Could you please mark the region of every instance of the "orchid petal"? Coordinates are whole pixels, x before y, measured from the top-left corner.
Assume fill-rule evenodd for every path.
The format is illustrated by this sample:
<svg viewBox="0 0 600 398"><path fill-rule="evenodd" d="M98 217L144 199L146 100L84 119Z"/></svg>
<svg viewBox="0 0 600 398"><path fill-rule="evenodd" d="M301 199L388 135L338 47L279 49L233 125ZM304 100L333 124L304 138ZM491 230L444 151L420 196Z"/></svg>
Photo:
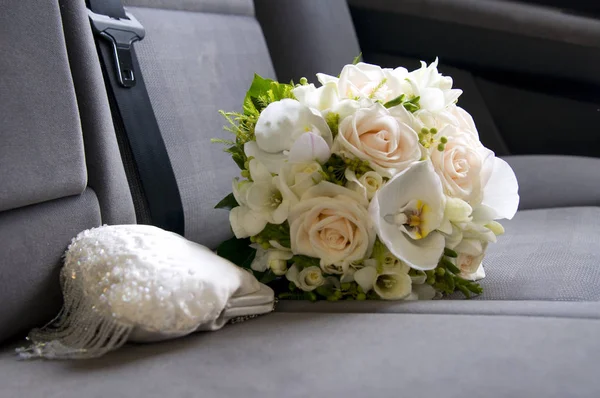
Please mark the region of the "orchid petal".
<svg viewBox="0 0 600 398"><path fill-rule="evenodd" d="M307 132L299 137L292 146L289 155L289 162L294 163L309 163L317 160L321 165L328 161L331 155L330 149L326 141L320 136L311 132Z"/></svg>
<svg viewBox="0 0 600 398"><path fill-rule="evenodd" d="M444 249L445 239L441 233L434 231L442 224L444 213L444 200L441 183L429 161L423 161L416 164L396 176L380 189L371 202L369 210L379 237L394 256L408 264L412 268L422 270L430 270L436 267ZM424 238L416 240L410 237L395 224L385 221L389 216L394 214L402 207L413 200L421 200L428 208L428 227L432 231Z"/></svg>
<svg viewBox="0 0 600 398"><path fill-rule="evenodd" d="M518 182L512 168L503 160L495 157L494 161L492 174L484 189L482 204L494 210L494 219L512 219L516 213L519 205Z"/></svg>

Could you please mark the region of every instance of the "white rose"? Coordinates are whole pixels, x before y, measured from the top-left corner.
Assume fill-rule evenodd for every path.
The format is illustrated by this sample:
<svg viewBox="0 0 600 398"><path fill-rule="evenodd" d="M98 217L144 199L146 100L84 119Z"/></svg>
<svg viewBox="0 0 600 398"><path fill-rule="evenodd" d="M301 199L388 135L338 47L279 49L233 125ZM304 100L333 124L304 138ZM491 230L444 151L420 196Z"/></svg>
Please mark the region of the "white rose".
<svg viewBox="0 0 600 398"><path fill-rule="evenodd" d="M372 250L376 235L367 210L368 202L365 198L353 191L328 182L322 182L304 193L299 203L293 208L289 218L292 250L295 254L301 254L320 259L321 267L329 273L334 272L342 274L348 270L350 263L366 258Z"/></svg>
<svg viewBox="0 0 600 398"><path fill-rule="evenodd" d="M462 93L462 90L452 89L453 82L451 77L441 75L437 70L438 60L436 59L433 63L428 66L422 61L421 68L409 73L406 79L410 83L412 90L411 95L420 97L419 105L422 110L437 112L443 111L447 107L454 103Z"/></svg>
<svg viewBox="0 0 600 398"><path fill-rule="evenodd" d="M315 266L307 267L300 271L298 266L294 263L289 269L285 275L288 280L296 285L300 289L304 291L311 291L324 284L325 280L323 276L320 268Z"/></svg>
<svg viewBox="0 0 600 398"><path fill-rule="evenodd" d="M352 115L347 117L340 123L339 130L333 148L333 152L349 157L355 157L367 161L369 166L384 177L390 177L404 170L421 159L421 152L417 133L407 125L396 118L384 107L380 103L368 108L361 108Z"/></svg>
<svg viewBox="0 0 600 398"><path fill-rule="evenodd" d="M431 159L435 170L442 182L446 195L464 200L472 206L481 203L485 187L491 175L494 165L494 153L482 145L470 132L460 130L456 126L448 125L438 133L438 137L447 137L447 142L441 152L436 146L431 149Z"/></svg>
<svg viewBox="0 0 600 398"><path fill-rule="evenodd" d="M310 132L323 138L330 148L332 144L332 134L324 118L317 112L295 100L289 99L284 99L268 105L261 113L255 127L256 141L251 141L245 144L244 149L246 155L257 159L263 163L271 173L278 173L280 169L287 159L288 153L297 139L305 133Z"/></svg>
<svg viewBox="0 0 600 398"><path fill-rule="evenodd" d="M274 274L280 276L285 274L288 269L287 264L287 260L290 260L293 256L292 252L288 250L268 249L268 250L258 247L255 257L251 265L251 269L258 272L264 272L271 269Z"/></svg>
<svg viewBox="0 0 600 398"><path fill-rule="evenodd" d="M373 171L370 171L364 174L359 178L357 178L356 173L348 168L347 168L345 172L346 179L348 180L348 183L346 184L347 188L351 189L366 197L370 201L383 184L383 177L379 174Z"/></svg>

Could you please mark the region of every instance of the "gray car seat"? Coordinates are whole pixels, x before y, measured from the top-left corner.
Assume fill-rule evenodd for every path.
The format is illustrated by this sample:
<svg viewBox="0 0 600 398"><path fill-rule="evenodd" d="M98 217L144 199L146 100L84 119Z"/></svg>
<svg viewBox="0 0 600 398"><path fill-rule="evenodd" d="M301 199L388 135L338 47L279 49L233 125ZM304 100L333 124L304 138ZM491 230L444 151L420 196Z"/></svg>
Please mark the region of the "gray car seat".
<svg viewBox="0 0 600 398"><path fill-rule="evenodd" d="M101 71L84 4L76 0L3 2L1 6L0 133L0 227L2 255L0 266L0 342L0 397L183 397L190 396L305 397L309 395L350 396L493 396L598 397L600 389L596 374L600 349L594 338L600 331L596 262L598 233L592 226L598 207L524 210L507 227L507 235L490 255L487 294L505 301L443 301L416 303L280 303L277 313L223 329L162 344L126 347L99 360L80 362L17 362L13 350L24 331L47 320L60 306L57 272L61 254L74 234L95 225L135 222L133 201L120 156ZM146 27L146 38L135 45L146 85L176 176L184 208L186 237L212 247L230 235L226 213L211 209L228 190L236 165L208 141L222 132L218 109L237 109L255 71L270 78L282 64L287 38L282 34L279 50L271 35L278 31L311 32L288 43L288 56L302 67L292 73L309 77L316 71L334 71L348 61L338 42L354 53L355 45L345 1L277 0L268 19L268 1L253 3L248 0L213 1L207 0L128 0L129 11ZM322 55L311 59L311 47L305 43L314 43ZM548 263L561 260L569 263L559 268Z"/></svg>

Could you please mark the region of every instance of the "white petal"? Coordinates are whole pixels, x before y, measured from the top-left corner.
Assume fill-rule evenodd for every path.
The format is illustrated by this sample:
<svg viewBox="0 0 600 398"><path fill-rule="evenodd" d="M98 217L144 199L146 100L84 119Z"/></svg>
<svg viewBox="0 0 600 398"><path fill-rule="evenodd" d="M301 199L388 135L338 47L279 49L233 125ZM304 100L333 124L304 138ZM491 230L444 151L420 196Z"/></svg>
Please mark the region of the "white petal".
<svg viewBox="0 0 600 398"><path fill-rule="evenodd" d="M247 157L253 157L260 161L268 170L271 173L279 173L280 169L287 161L287 156L283 152L279 153L269 153L261 150L258 146L257 141L249 141L244 146L244 151Z"/></svg>
<svg viewBox="0 0 600 398"><path fill-rule="evenodd" d="M372 267L365 267L356 271L354 274L354 279L361 288L366 292L370 291L373 287L373 285L377 276L377 270Z"/></svg>
<svg viewBox="0 0 600 398"><path fill-rule="evenodd" d="M420 98L419 103L421 108L429 110L433 112L440 111L444 108L446 103L444 93L443 91L437 88L424 88L419 91Z"/></svg>
<svg viewBox="0 0 600 398"><path fill-rule="evenodd" d="M303 195L300 201L304 201L312 198L321 197L327 197L348 196L358 202L361 206L368 207L368 201L365 197L361 195L356 192L344 187L325 181L321 181L320 183L313 187L307 190Z"/></svg>
<svg viewBox="0 0 600 398"><path fill-rule="evenodd" d="M268 264L267 251L261 248L256 251L255 257L251 264L251 269L258 272L264 272L268 269Z"/></svg>
<svg viewBox="0 0 600 398"><path fill-rule="evenodd" d="M516 213L519 205L518 184L515 174L511 167L503 160L499 158L495 158L492 173L490 178L484 189L482 204L489 207L495 211L495 215L494 219L512 219Z"/></svg>
<svg viewBox="0 0 600 398"><path fill-rule="evenodd" d="M299 269L297 265L293 264L288 270L285 275L288 281L292 282L297 285L298 285L298 281Z"/></svg>
<svg viewBox="0 0 600 398"><path fill-rule="evenodd" d="M323 164L328 161L331 155L330 149L326 141L320 136L310 132L307 132L299 137L295 142L292 147L289 154L289 162L294 163L310 163L316 160L321 164Z"/></svg>
<svg viewBox="0 0 600 398"><path fill-rule="evenodd" d="M417 275L411 276L411 278L413 285L420 285L425 283L427 279L427 275L423 272L421 271L417 271L419 272Z"/></svg>
<svg viewBox="0 0 600 398"><path fill-rule="evenodd" d="M249 163L249 170L253 181L257 183L262 182L270 184L272 180L272 176L267 167L261 163L258 159L252 159Z"/></svg>
<svg viewBox="0 0 600 398"><path fill-rule="evenodd" d="M325 85L332 82L337 84L337 83L339 80L339 78L325 74L321 73L317 73L316 75L319 82L323 85Z"/></svg>
<svg viewBox="0 0 600 398"><path fill-rule="evenodd" d="M431 285L425 284L421 284L423 285L413 285L413 292L417 294L418 298L418 300L432 300L436 295L436 291Z"/></svg>
<svg viewBox="0 0 600 398"><path fill-rule="evenodd" d="M348 271L345 272L340 279L340 283L347 283L354 282L355 280L354 276L356 271L354 268L349 268Z"/></svg>
<svg viewBox="0 0 600 398"><path fill-rule="evenodd" d="M238 239L245 238L258 234L265 228L267 221L261 214L253 211L245 206L239 206L232 209L229 216L231 226L235 235Z"/></svg>
<svg viewBox="0 0 600 398"><path fill-rule="evenodd" d="M472 281L478 281L484 279L486 275L484 269L483 264L481 264L475 273L469 274L461 274L461 278Z"/></svg>

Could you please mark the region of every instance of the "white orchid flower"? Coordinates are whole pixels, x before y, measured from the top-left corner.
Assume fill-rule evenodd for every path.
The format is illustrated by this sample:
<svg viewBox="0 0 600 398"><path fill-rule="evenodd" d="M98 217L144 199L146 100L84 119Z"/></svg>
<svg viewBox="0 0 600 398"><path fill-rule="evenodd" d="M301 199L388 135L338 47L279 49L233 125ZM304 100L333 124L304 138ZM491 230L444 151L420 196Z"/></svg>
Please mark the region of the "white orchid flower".
<svg viewBox="0 0 600 398"><path fill-rule="evenodd" d="M255 127L256 141L247 142L244 147L245 154L249 157L254 157L264 164L270 173L277 173L288 159L288 154L296 140L308 132L321 136L330 148L334 140L332 134L325 120L318 111L310 108L293 99L284 99L268 105L261 113Z"/></svg>
<svg viewBox="0 0 600 398"><path fill-rule="evenodd" d="M420 270L430 270L436 267L444 249L445 239L441 233L436 231L440 226L444 217L444 200L441 182L429 161L421 161L392 178L386 185L379 190L371 202L369 211L379 238L395 257L403 261L412 268Z"/></svg>

